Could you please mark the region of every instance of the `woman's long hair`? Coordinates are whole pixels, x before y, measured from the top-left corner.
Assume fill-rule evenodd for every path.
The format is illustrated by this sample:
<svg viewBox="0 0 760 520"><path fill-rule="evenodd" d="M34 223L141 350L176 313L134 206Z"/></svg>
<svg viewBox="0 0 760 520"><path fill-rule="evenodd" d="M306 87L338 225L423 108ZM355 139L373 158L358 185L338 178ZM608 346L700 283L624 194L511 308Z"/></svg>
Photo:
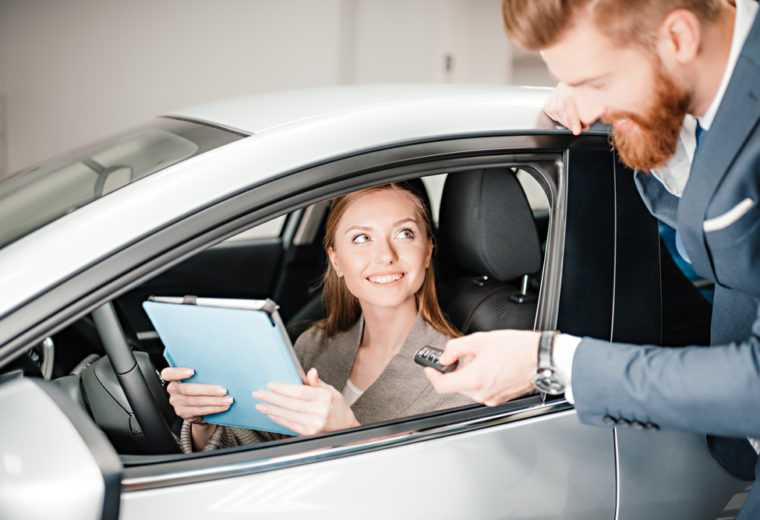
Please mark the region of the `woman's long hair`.
<svg viewBox="0 0 760 520"><path fill-rule="evenodd" d="M316 324L319 328L323 328L328 336L349 329L361 315L361 309L358 299L348 291L344 280L338 276L329 260L323 278L323 299L327 312L327 317ZM368 194L386 190L401 191L413 201L418 215L424 223L426 238L432 241L433 237L431 215L428 207L408 182L396 182L355 191L338 197L333 200L327 219L324 243L325 251L334 246L334 241L338 223L348 207L357 199ZM434 271L431 263L426 269L423 283L415 295L418 310L424 320L437 330L450 337L462 336L446 319L438 303L435 286Z"/></svg>

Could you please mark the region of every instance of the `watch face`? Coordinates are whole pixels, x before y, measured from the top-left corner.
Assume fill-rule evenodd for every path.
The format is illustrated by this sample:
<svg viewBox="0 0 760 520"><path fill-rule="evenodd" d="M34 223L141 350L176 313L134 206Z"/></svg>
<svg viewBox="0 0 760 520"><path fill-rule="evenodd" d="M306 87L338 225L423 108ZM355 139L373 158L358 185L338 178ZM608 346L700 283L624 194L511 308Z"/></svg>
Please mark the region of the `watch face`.
<svg viewBox="0 0 760 520"><path fill-rule="evenodd" d="M540 391L553 395L557 395L563 393L565 389L565 385L556 377L552 371L548 370L544 370L543 372L534 376L533 381L534 386Z"/></svg>

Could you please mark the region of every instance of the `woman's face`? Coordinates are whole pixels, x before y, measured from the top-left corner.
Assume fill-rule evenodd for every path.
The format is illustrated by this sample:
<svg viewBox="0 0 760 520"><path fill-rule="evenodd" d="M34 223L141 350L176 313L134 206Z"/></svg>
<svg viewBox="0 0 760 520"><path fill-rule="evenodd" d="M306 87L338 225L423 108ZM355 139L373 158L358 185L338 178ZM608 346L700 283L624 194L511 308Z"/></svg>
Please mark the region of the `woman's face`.
<svg viewBox="0 0 760 520"><path fill-rule="evenodd" d="M410 195L398 190L383 190L364 195L351 202L338 222L332 247L328 248L329 258L339 277L343 277L348 289L359 301L363 309L367 310L367 306L382 308L397 307L414 301L414 295L421 288L432 251L432 242L425 234L424 224Z"/></svg>

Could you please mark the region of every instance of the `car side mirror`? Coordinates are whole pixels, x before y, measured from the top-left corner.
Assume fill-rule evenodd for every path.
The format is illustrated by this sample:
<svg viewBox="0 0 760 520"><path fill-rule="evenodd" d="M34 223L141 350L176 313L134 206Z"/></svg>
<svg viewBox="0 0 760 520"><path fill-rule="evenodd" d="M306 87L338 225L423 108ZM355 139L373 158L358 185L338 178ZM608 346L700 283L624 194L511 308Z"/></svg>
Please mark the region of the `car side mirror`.
<svg viewBox="0 0 760 520"><path fill-rule="evenodd" d="M0 518L9 519L46 518L109 519L118 517L123 466L117 454L105 436L85 413L52 383L32 378L17 378L0 384L0 410L4 411L0 436Z"/></svg>

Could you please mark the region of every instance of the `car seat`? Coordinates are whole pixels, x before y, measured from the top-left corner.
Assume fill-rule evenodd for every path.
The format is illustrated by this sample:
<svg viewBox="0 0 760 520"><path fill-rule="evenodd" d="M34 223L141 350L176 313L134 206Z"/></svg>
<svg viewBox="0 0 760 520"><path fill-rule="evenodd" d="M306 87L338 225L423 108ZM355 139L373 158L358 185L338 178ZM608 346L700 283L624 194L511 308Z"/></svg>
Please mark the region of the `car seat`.
<svg viewBox="0 0 760 520"><path fill-rule="evenodd" d="M541 244L531 208L524 192L512 170L507 168L492 168L452 174L447 177L442 195L439 230L439 300L451 323L464 333L506 328L533 329L538 298L529 277L539 272L542 266Z"/></svg>

